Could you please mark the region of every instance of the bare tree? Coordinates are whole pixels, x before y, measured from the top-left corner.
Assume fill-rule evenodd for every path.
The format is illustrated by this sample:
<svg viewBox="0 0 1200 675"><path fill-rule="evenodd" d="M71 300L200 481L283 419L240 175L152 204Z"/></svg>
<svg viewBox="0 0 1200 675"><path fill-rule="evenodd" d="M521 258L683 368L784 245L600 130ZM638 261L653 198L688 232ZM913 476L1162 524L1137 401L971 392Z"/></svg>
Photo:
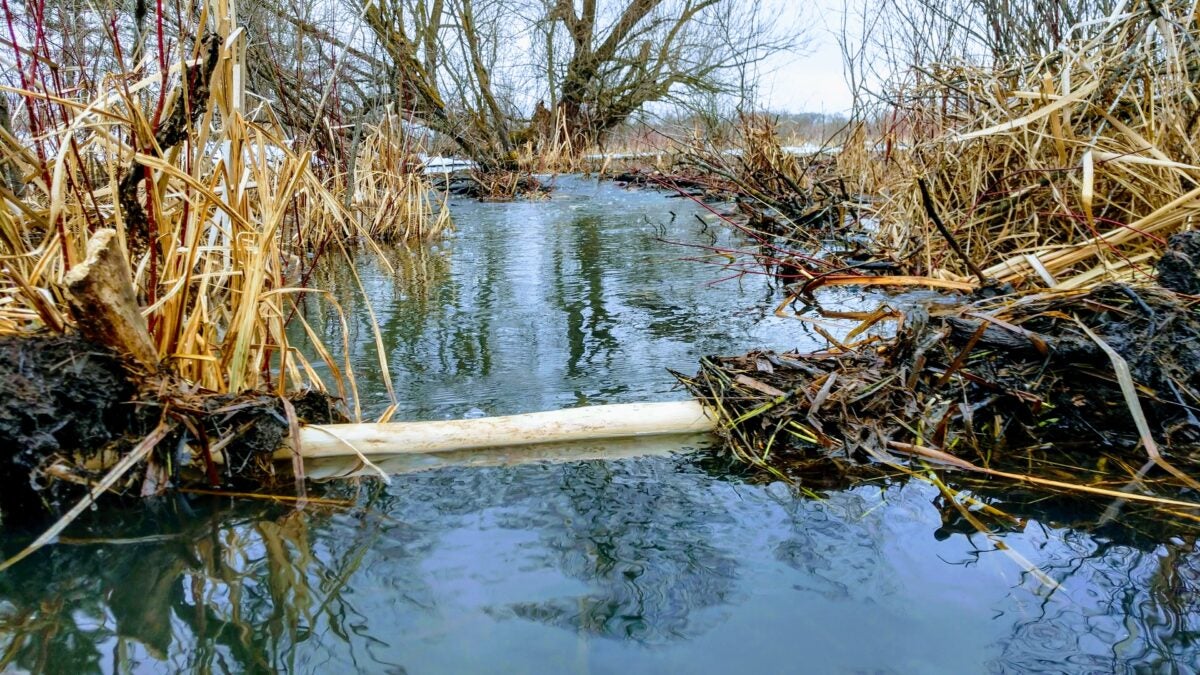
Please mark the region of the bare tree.
<svg viewBox="0 0 1200 675"><path fill-rule="evenodd" d="M423 122L455 139L465 152L484 162L499 165L510 163L517 144L543 134L547 125L543 111L555 114L557 128L578 148L591 144L649 102L681 100L694 94L737 91L744 83L747 69L775 51L799 44L799 35L767 25L758 3L741 0L625 0L621 2L554 0L379 0L368 7L365 20L393 69L389 77L396 97Z"/></svg>
<svg viewBox="0 0 1200 675"><path fill-rule="evenodd" d="M487 166L512 167L520 150L529 143L554 142L581 150L656 101L680 104L714 97L746 95L759 62L773 52L798 45L803 35L753 0L368 0L265 0L241 5L238 20L246 30L248 114L274 115L292 136L300 137L332 162L344 162L358 124L389 109L455 143L461 151ZM8 76L10 86L24 87L17 75L35 76L49 92L95 89L106 72L136 73L139 66L194 40L208 28L201 24L203 2L156 4L133 0L98 5L80 0L10 1L18 10L9 18L39 55ZM28 121L35 107L12 111L15 125L36 129L62 120ZM160 85L139 93L153 109Z"/></svg>

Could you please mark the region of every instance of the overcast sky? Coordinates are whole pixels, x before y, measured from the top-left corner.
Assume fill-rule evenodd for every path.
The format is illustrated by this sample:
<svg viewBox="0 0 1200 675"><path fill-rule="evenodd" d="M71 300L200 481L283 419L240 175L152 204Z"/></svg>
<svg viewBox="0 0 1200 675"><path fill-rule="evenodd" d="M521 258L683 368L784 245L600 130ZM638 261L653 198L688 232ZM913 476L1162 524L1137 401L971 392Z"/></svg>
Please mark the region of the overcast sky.
<svg viewBox="0 0 1200 675"><path fill-rule="evenodd" d="M851 103L850 91L844 80L841 58L835 37L846 0L818 0L809 5L807 19L801 24L811 26L810 44L807 54L779 54L764 66L769 71L763 79L760 97L767 109L778 112L847 112Z"/></svg>

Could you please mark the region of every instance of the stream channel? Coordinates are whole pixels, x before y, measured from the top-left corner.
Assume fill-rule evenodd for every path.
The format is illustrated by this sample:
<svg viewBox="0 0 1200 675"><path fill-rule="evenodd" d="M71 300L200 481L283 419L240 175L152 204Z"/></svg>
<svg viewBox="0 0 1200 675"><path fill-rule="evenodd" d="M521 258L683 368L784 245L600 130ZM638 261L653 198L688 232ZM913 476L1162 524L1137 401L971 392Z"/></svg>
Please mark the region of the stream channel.
<svg viewBox="0 0 1200 675"><path fill-rule="evenodd" d="M140 508L102 513L0 579L0 670L81 672L680 673L764 673L1193 672L1200 659L1199 562L1194 540L1100 536L1047 522L1070 522L1060 514L1030 520L1022 531L988 537L944 523L933 487L921 482L864 485L808 498L782 483L746 473L691 438L622 443L583 451L612 458L533 463L500 452L478 466L386 465L391 481L340 479L312 486L311 495L347 505L312 503L303 510L260 500L181 495ZM501 415L584 405L684 398L666 368L692 373L700 356L760 348L813 350L826 344L805 323L772 315L780 294L761 275L715 283L729 272L682 258L703 254L666 241L744 246L696 203L565 176L549 200L506 204L452 202L457 232L417 252L386 251L394 272L361 250L355 264L380 326L399 420ZM389 407L368 311L345 262L320 270L344 310L364 419ZM826 306L872 310L886 297L836 288L821 295ZM307 318L340 354L340 321L327 302ZM1020 556L1060 585L1052 591L1014 561ZM334 475L356 467L314 466L313 474Z"/></svg>

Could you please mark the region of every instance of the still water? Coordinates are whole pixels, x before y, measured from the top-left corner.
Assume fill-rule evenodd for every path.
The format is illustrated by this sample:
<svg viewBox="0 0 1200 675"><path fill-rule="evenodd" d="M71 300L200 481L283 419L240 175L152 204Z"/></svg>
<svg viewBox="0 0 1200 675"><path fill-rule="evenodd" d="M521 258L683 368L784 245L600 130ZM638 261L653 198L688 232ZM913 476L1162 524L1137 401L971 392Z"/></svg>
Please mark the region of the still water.
<svg viewBox="0 0 1200 675"><path fill-rule="evenodd" d="M663 673L760 673L1195 672L1200 660L1200 566L1193 537L1097 535L1058 524L1070 518L1033 508L1024 529L990 538L944 522L934 489L916 481L828 492L821 501L803 497L780 483L741 473L691 437L584 449L584 456L610 452L616 459L508 464L497 454L494 466L445 467L375 479L333 481L313 491L327 501L300 510L260 501L185 495L75 528L67 538L0 579L0 670L74 672ZM682 397L665 368L691 372L699 356L768 346L779 350L823 345L804 323L771 315L779 296L760 276L714 284L725 272L681 258L704 254L665 241L736 247L739 242L693 203L568 177L548 202L453 205L458 232L437 246L414 253L387 251L388 266L365 252L354 263L381 329L399 419L451 418ZM392 405L379 369L370 315L347 265L324 268L318 285L334 288L349 329L348 349L367 418ZM313 305L307 319L341 352L339 315L330 305ZM874 308L883 298L839 290L824 299L840 307ZM1021 565L1022 559L1058 584L1052 589Z"/></svg>

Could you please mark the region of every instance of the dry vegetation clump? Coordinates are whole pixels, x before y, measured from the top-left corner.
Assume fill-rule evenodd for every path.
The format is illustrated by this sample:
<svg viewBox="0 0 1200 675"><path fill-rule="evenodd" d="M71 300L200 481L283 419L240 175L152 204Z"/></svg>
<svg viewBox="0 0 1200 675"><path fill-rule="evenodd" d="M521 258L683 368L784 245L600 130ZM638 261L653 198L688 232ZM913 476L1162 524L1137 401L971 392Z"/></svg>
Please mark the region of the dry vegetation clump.
<svg viewBox="0 0 1200 675"><path fill-rule="evenodd" d="M291 284L310 269L319 243L349 239L361 233L314 171L309 153L293 151L270 127L245 119L221 75L231 55L221 50L214 64L211 86L193 87L186 103L178 97L186 87L176 84L175 103L157 129L139 100L113 93L53 103L66 120L38 142L52 150L45 163L19 164L22 174L30 177L19 200L10 200L0 216L0 255L4 256L0 312L7 332L23 333L41 329L66 330L85 317L88 307L71 308L67 276L86 262L97 233L115 231L115 246L129 260L131 284L157 358L168 372L215 393L237 393L269 386L281 392L308 386L323 387L288 344L285 324L299 290ZM35 157L9 139L8 161ZM155 73L126 87L135 91L161 79ZM192 65L187 79L207 78Z"/></svg>
<svg viewBox="0 0 1200 675"><path fill-rule="evenodd" d="M323 255L337 255L343 245L357 239L370 241L370 231L348 216L308 151L293 149L271 124L248 120L229 81L237 50L220 46L206 74L198 70L205 62L190 65L185 83L175 79L161 124L148 118L148 103L123 91L141 91L162 80L157 72L109 93L79 92L79 98L46 100L33 90L23 95L54 108L53 119L65 119L36 140L47 160L7 136L4 156L27 177L19 200L9 192L7 209L0 211L0 253L4 260L0 288L0 327L11 333L69 329L81 319L81 310L72 310L66 277L85 262L97 234L111 229L132 270L130 281L158 361L166 371L205 390L223 394L266 389L281 393L308 388L324 390L336 384L322 381L288 342L288 322L304 320L293 311L304 280ZM320 353L335 374L342 372L332 354ZM221 44L215 36L195 46ZM412 233L428 236L428 231L412 226Z"/></svg>
<svg viewBox="0 0 1200 675"><path fill-rule="evenodd" d="M395 114L387 114L379 124L372 127L357 150L353 175L354 184L350 203L366 233L376 241L402 242L436 240L452 227L449 209L443 197L435 204L435 195L420 158L421 147L414 141L413 135L405 131L403 120Z"/></svg>
<svg viewBox="0 0 1200 675"><path fill-rule="evenodd" d="M1200 424L1195 411L1200 399L1200 318L1193 301L1163 289L1135 289L1121 284L1104 284L1088 290L1050 291L982 300L953 309L912 309L904 315L894 338L864 337L867 328L896 313L865 313L856 335L823 351L809 354L756 352L737 357L703 359L697 375L679 377L692 394L719 412L727 444L741 459L772 471L816 475L874 476L908 470L900 456L961 472L1051 490L1122 497L1130 482L1138 488L1131 499L1173 509L1192 505L1178 500L1200 489L1193 477L1200 469Z"/></svg>
<svg viewBox="0 0 1200 675"><path fill-rule="evenodd" d="M229 20L214 20L217 31L187 40L136 72L117 72L63 91L55 79L23 77L24 88L10 90L24 105L25 117L5 118L0 140L0 161L10 182L0 190L0 337L21 341L20 359L0 359L9 393L0 403L0 463L12 464L0 473L34 471L24 484L50 477L83 486L91 499L108 490L151 496L180 483L189 464L198 468L201 482L222 485L237 478L269 479L273 470L244 453L267 456L304 421L326 422L358 416L356 389L347 353L335 354L322 344L298 307L302 296L324 304L328 295L307 285L315 268L330 256L347 258L348 246L361 243L376 253L375 240L433 239L449 225L444 208L435 214L428 182L418 170L398 171L411 153L395 120L374 129L364 141L355 201L339 193L349 172L285 136L286 131L268 106L248 107L243 82L245 36ZM106 376L114 359L121 364L124 382L93 393L105 423L92 424L95 410L58 389L67 372ZM64 358L29 358L30 348L59 354L70 343ZM42 439L40 457L23 456L30 439ZM307 403L313 395L324 401L324 414ZM293 343L296 335L307 336L306 353ZM61 500L37 498L55 511ZM323 377L312 364L327 366Z"/></svg>
<svg viewBox="0 0 1200 675"><path fill-rule="evenodd" d="M1000 69L965 64L918 64L916 82L892 93L890 108L872 126L850 127L834 160L804 160L781 154L776 136L765 127L743 124L740 153L694 152L704 172L731 185L747 215L739 225L752 237L742 258L796 273L778 313L823 285L925 286L973 293L951 310L879 308L876 312L836 315L863 322L847 337L814 354L760 353L704 360L697 375L679 377L692 393L717 411L734 454L770 472L851 476L909 473L924 476L929 464L995 481L1138 502L1193 521L1200 466L1200 315L1194 299L1200 288L1200 245L1192 231L1200 209L1200 151L1195 141L1200 115L1198 17L1189 10L1172 19L1166 7L1145 3L1096 24L1086 39L1068 41L1050 55L1008 60ZM868 336L885 319L900 322L894 337ZM824 206L827 215L813 222L796 215ZM860 243L849 251L829 229ZM834 210L856 205L861 221ZM949 500L966 502L932 476Z"/></svg>
<svg viewBox="0 0 1200 675"><path fill-rule="evenodd" d="M547 196L550 190L550 186L525 171L491 170L472 170L466 180L460 182L454 190L457 194L488 202L503 202L526 198L535 199Z"/></svg>
<svg viewBox="0 0 1200 675"><path fill-rule="evenodd" d="M504 202L522 199L543 199L553 190L553 177L559 174L580 172L588 162L580 150L586 141L584 137L572 132L560 110L552 112L539 105L528 128L515 138L522 143L509 153L505 161L478 164L457 180L450 181L449 190L458 195L489 202Z"/></svg>
<svg viewBox="0 0 1200 675"><path fill-rule="evenodd" d="M740 250L710 250L703 261L720 266L733 275L764 274L777 278L796 295L807 295L822 285L885 283L889 285L931 284L929 279L871 276L878 272L897 272L902 266L875 245L872 199L864 190L863 168L871 166L865 153L847 149L862 144L863 125L848 126L820 147L783 147L772 116L742 114L728 137L721 131L708 139L698 134L678 147L670 171L630 171L614 177L625 185L647 185L677 192L704 204L714 215L746 236L748 246ZM966 284L932 280L932 284L961 290ZM842 147L832 145L836 140L846 140Z"/></svg>
<svg viewBox="0 0 1200 675"><path fill-rule="evenodd" d="M677 170L695 182L706 176L710 181L710 189L737 201L752 220L771 225L776 234L788 232L797 237L798 231L827 230L844 224L855 208L855 195L847 194L845 182L838 173L835 161L821 151L802 155L784 148L781 144L774 119L764 115L742 114L739 120L730 143L695 138L685 144L676 161Z"/></svg>
<svg viewBox="0 0 1200 675"><path fill-rule="evenodd" d="M1017 61L999 70L958 63L926 65L914 84L896 93L897 103L884 117L886 123L875 161L882 169L875 212L880 221L879 241L895 259L907 261L912 274L967 280L975 274L931 221L937 212L966 256L986 277L1024 287L1085 288L1102 281L1149 281L1154 263L1170 233L1188 228L1200 209L1200 150L1194 142L1200 117L1195 75L1200 67L1197 17L1189 11L1173 18L1154 10L1155 3L1138 4L1135 10L1103 20L1090 39L1065 43L1058 51ZM925 180L932 203L925 204L915 178Z"/></svg>
<svg viewBox="0 0 1200 675"><path fill-rule="evenodd" d="M1200 116L1195 74L1200 71L1200 23L1190 11L1175 19L1140 4L1136 10L1106 18L1084 39L1066 42L1053 53L1008 60L1002 69L959 62L910 65L915 75L888 95L887 106L844 128L831 152L798 155L784 148L768 119L743 115L735 141L688 143L679 177L735 198L749 228L805 246L846 264L823 270L795 260L808 292L822 284L843 282L824 275L891 273L893 281L869 277L863 284L918 283L955 290L993 287L1077 289L1108 281L1147 283L1154 279L1154 264L1172 233L1190 229L1200 210L1200 147L1195 142ZM854 255L844 256L829 247L830 237L853 240Z"/></svg>
<svg viewBox="0 0 1200 675"><path fill-rule="evenodd" d="M515 166L522 172L527 173L554 174L579 172L583 164L583 149L586 139L577 134L573 134L561 109L556 109L552 112L539 105L533 115L526 133L527 138L516 153Z"/></svg>

